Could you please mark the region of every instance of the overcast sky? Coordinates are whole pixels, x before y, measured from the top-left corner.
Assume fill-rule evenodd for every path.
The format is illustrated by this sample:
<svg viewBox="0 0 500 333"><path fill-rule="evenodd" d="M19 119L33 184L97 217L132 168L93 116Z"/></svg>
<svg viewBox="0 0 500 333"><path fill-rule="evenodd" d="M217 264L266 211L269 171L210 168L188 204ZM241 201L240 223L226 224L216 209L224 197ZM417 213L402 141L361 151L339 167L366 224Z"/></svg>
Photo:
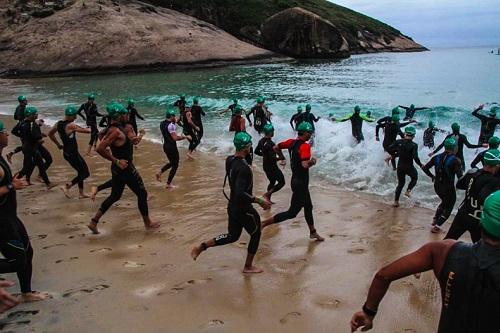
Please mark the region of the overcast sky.
<svg viewBox="0 0 500 333"><path fill-rule="evenodd" d="M500 47L500 0L372 0L330 0L330 1L357 11L382 21L394 27L423 45L431 47L447 46L493 46Z"/></svg>

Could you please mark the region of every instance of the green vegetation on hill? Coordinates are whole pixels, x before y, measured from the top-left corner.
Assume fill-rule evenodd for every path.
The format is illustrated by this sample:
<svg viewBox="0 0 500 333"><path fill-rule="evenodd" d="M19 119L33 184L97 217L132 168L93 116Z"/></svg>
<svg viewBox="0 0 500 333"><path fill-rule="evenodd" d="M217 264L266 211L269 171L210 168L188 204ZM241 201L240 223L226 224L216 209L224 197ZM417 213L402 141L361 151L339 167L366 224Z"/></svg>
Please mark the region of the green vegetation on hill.
<svg viewBox="0 0 500 333"><path fill-rule="evenodd" d="M372 18L325 0L147 0L152 4L173 9L196 17L211 23L223 29L236 36L246 38L258 43L262 42L257 32L263 22L269 17L285 9L296 7L301 7L314 13L332 22L342 33L349 42L353 42L358 39L357 32L361 30L365 30L376 36L384 35L388 37L397 36L402 33L390 26Z"/></svg>

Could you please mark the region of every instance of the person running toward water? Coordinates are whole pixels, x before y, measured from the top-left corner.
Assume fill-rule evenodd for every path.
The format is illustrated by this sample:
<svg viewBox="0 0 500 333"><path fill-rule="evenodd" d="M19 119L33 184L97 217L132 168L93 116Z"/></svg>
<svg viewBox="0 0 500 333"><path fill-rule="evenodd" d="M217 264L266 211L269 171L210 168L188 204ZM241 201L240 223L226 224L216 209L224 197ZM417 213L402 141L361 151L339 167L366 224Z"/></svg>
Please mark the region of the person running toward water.
<svg viewBox="0 0 500 333"><path fill-rule="evenodd" d="M500 111L500 107L496 106L491 107L489 112L489 116L482 115L479 112L484 109L484 104L482 104L472 112L472 115L477 118L481 121L481 125L480 134L478 140L478 144L481 145L487 143L490 138L494 136L497 125L500 125L500 119L496 118L498 109Z"/></svg>
<svg viewBox="0 0 500 333"><path fill-rule="evenodd" d="M186 95L184 94L180 94L179 97L179 99L175 102L173 106L178 108L179 114L179 119L176 120L180 121L182 117L185 110L186 104Z"/></svg>
<svg viewBox="0 0 500 333"><path fill-rule="evenodd" d="M425 110L431 108L425 107L416 108L414 104L412 104L408 107L404 107L406 106L399 105L399 107L404 109L406 112L405 116L403 120L412 120L416 111Z"/></svg>
<svg viewBox="0 0 500 333"><path fill-rule="evenodd" d="M219 111L219 115L222 115L228 112L231 112L231 116L235 115L234 114L234 110L237 105L238 105L238 101L237 99L233 99L233 104L229 105L228 108L220 112Z"/></svg>
<svg viewBox="0 0 500 333"><path fill-rule="evenodd" d="M444 141L445 152L435 156L421 169L431 178L434 184L434 188L436 193L441 200L441 202L437 208L432 224L433 227L431 231L438 234L441 230L441 226L444 224L451 214L456 201L455 176L459 179L462 175L461 162L453 153L456 147L456 142L452 137ZM435 169L435 176L430 171L431 167Z"/></svg>
<svg viewBox="0 0 500 333"><path fill-rule="evenodd" d="M252 127L253 126L256 131L260 134L262 133L263 126L270 121L270 120L267 113L267 108L265 108L264 103L265 102L263 98L259 97L256 102L257 104L253 107L251 109L246 115L247 120L248 119L250 127ZM251 118L250 120L250 115L253 115L254 119L254 121L252 124Z"/></svg>
<svg viewBox="0 0 500 333"><path fill-rule="evenodd" d="M445 239L459 239L467 230L470 234L472 242L477 242L481 236L480 220L485 200L493 192L500 190L500 177L497 176L500 169L500 151L497 149L490 149L485 154L484 161L484 165L482 169L470 169L457 183L457 188L465 191L465 196L449 229Z"/></svg>
<svg viewBox="0 0 500 333"><path fill-rule="evenodd" d="M274 129L273 124L269 123L264 125L263 132L265 136L260 140L255 150L255 154L263 157L263 169L269 181L269 184L267 188L267 192L263 195L270 203L272 194L282 189L285 184L285 179L283 174L277 165L277 161L279 161L283 167L286 163L286 161L281 151L276 152L274 149L275 144L272 140L274 133Z"/></svg>
<svg viewBox="0 0 500 333"><path fill-rule="evenodd" d="M476 168L479 163L483 163L481 164L484 165L484 154L485 154L487 150L481 151L483 152L478 153L474 159L471 163L471 168ZM489 150L490 149L498 149L500 144L500 138L493 136L488 141Z"/></svg>
<svg viewBox="0 0 500 333"><path fill-rule="evenodd" d="M112 119L110 127L97 148L97 152L106 159L112 162L111 168L112 178L112 191L108 198L104 200L99 209L87 227L95 234L99 233L97 226L101 217L105 214L110 207L121 198L125 185L129 187L137 197L139 209L143 219L146 229L154 229L160 227L159 223L154 223L150 220L147 199L147 193L142 178L132 162L133 156L133 145L138 143L140 139L132 141L127 134L123 126L127 121L127 110L120 104L113 104L108 106L109 117Z"/></svg>
<svg viewBox="0 0 500 333"><path fill-rule="evenodd" d="M309 189L309 169L316 164L316 159L312 157L310 144L308 142L314 132L312 125L308 122L302 122L297 127L298 137L295 139L290 139L280 143L274 147L275 152L285 149L288 149L290 156L290 164L292 171L291 185L292 195L290 206L288 211L282 212L266 220L262 221L262 229L274 223L280 223L287 220L295 218L302 209L304 209L304 213L310 234L310 238L319 241L324 241L324 238L319 235L316 230L314 225L313 206Z"/></svg>
<svg viewBox="0 0 500 333"><path fill-rule="evenodd" d="M241 132L246 132L245 120L242 116L243 109L238 105L236 105L234 109L232 117L230 122L229 131L231 132L235 132L235 134Z"/></svg>
<svg viewBox="0 0 500 333"><path fill-rule="evenodd" d="M193 100L193 103L191 107L192 120L194 124L194 125L198 127L198 129L195 133L196 136L198 140L199 145L204 134L203 126L202 117L206 116L206 114L203 109L199 104L199 98L195 97Z"/></svg>
<svg viewBox="0 0 500 333"><path fill-rule="evenodd" d="M297 112L293 115L292 116L290 120L290 125L295 132L295 129L298 124L298 122L302 116L302 112L303 112L302 106L298 106L297 108Z"/></svg>
<svg viewBox="0 0 500 333"><path fill-rule="evenodd" d="M377 310L391 283L402 278L430 270L432 270L439 283L442 299L442 308L437 333L484 332L498 332L498 322L492 319L498 317L500 298L500 192L498 191L486 198L483 215L481 216L482 240L474 244L463 243L452 240L446 240L428 243L416 251L397 260L378 271L375 276L370 286L366 300L361 311L354 313L350 323L352 333L361 328L363 332L372 329Z"/></svg>
<svg viewBox="0 0 500 333"><path fill-rule="evenodd" d="M296 127L297 126L301 124L299 123L305 122L309 123L312 127L313 131L315 131L315 125L314 123L318 122L321 118L322 117L317 117L311 112L312 108L310 104L307 104L305 108L305 112L301 113L301 115L297 117Z"/></svg>
<svg viewBox="0 0 500 333"><path fill-rule="evenodd" d="M193 116L192 112L190 108L185 108L182 116L183 134L190 137L188 151L187 155L188 159L194 159L193 155L197 146L199 145L199 140L197 136L201 129L201 128L197 126L194 122Z"/></svg>
<svg viewBox="0 0 500 333"><path fill-rule="evenodd" d="M76 133L83 133L90 134L92 130L88 128L84 129L73 122L77 119L77 108L73 106L68 106L65 110L65 116L64 120L59 121L53 126L48 135L50 139L54 142L58 149L63 150L63 158L76 170L77 175L71 182L61 186L61 189L67 198L71 198L69 191L74 185L78 184L80 200L81 199L90 197L84 193L84 180L88 178L90 174L88 167L84 159L80 154L78 150L78 145L76 137ZM62 145L60 144L54 134L57 133L62 141Z"/></svg>
<svg viewBox="0 0 500 333"><path fill-rule="evenodd" d="M19 104L16 108L14 114L14 119L19 123L23 121L25 117L24 116L24 111L28 103L27 98L22 95L17 98ZM12 151L7 154L6 157L9 163L12 163L12 156L22 151L22 146L18 146Z"/></svg>
<svg viewBox="0 0 500 333"><path fill-rule="evenodd" d="M191 255L195 261L201 253L211 247L229 244L238 241L244 228L250 236L245 264L243 269L243 273L261 273L263 270L253 265L254 256L257 252L261 236L261 224L260 217L257 211L253 208L252 204L256 203L265 210L269 209L271 205L267 199L253 196L253 175L251 169L245 160L252 149L252 138L247 132L240 132L235 135L233 142L236 150L235 155L227 157L225 166L226 172L226 176L231 190L227 208L228 216L228 232L203 242L199 245L192 248Z"/></svg>
<svg viewBox="0 0 500 333"><path fill-rule="evenodd" d="M161 182L161 176L166 170L170 169L166 187L168 190L175 187L172 183L174 177L177 171L179 164L179 152L177 146L177 141L185 140L186 139L190 140L191 138L185 135L177 135L176 130L176 120L175 111L171 109L167 109L165 116L166 119L160 123L160 130L163 137L163 150L167 157L168 161L156 174L156 179Z"/></svg>
<svg viewBox="0 0 500 333"><path fill-rule="evenodd" d="M388 148L391 155L397 154L398 158L397 172L398 184L396 188L395 195L394 207L399 207L399 199L406 181L406 176L410 176L411 180L404 195L409 198L414 187L416 186L418 178L418 174L416 169L413 164L413 160L419 167L423 166L418 156L418 145L413 140L416 134L416 129L412 126L405 127L405 135L404 139L399 139Z"/></svg>
<svg viewBox="0 0 500 333"><path fill-rule="evenodd" d="M140 115L135 107L135 101L132 99L128 99L127 104L127 106L129 121L133 128L135 133L138 133L137 121L136 118L140 118L139 119L144 121L145 119Z"/></svg>
<svg viewBox="0 0 500 333"><path fill-rule="evenodd" d="M354 113L349 114L341 119L331 118L332 121L343 122L350 120L352 129L352 135L356 140L358 144L365 139L363 135L362 130L363 121L372 122L376 120L360 113L361 109L359 106L354 106Z"/></svg>
<svg viewBox="0 0 500 333"><path fill-rule="evenodd" d="M424 131L423 138L423 145L428 148L432 149L435 147L434 138L437 132L443 133L447 133L446 131L435 127L435 125L433 121L429 121L428 126L428 128Z"/></svg>
<svg viewBox="0 0 500 333"><path fill-rule="evenodd" d="M445 140L432 152L427 155L431 157L444 147L444 141L449 138L453 138L457 143L454 153L457 158L459 158L462 164L462 171L465 171L465 163L463 151L464 145L470 149L474 148L487 147L487 144L478 145L474 145L470 143L465 135L460 133L460 126L458 123L454 123L451 125L452 133L446 136Z"/></svg>
<svg viewBox="0 0 500 333"><path fill-rule="evenodd" d="M92 148L96 149L98 136L97 120L97 116L104 116L98 112L97 106L95 103L96 94L92 93L88 94L88 101L80 106L78 110L78 114L82 119L86 120L86 124L91 130L91 134L88 148L87 152L87 156L92 156L91 152ZM85 115L82 114L82 110L83 111Z"/></svg>
<svg viewBox="0 0 500 333"><path fill-rule="evenodd" d="M24 189L27 185L26 179L13 177L11 169L3 157L3 151L8 145L8 134L3 123L0 121L0 252L3 257L0 261L0 274L11 273L17 273L18 278L21 290L21 297L16 301L25 302L41 301L47 298L49 294L33 291L31 284L32 274L32 269L33 249L30 242L30 238L25 227L19 218L17 212L17 191Z"/></svg>

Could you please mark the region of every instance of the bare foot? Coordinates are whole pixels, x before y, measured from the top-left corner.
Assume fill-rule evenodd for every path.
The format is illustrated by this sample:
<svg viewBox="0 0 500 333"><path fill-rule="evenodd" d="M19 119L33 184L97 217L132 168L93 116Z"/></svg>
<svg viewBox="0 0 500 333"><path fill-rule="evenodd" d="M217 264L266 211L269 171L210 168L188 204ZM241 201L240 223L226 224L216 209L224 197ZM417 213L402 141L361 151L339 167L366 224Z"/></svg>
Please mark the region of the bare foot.
<svg viewBox="0 0 500 333"><path fill-rule="evenodd" d="M96 186L92 186L91 189L91 193L90 197L92 201L95 201L97 193L97 188Z"/></svg>
<svg viewBox="0 0 500 333"><path fill-rule="evenodd" d="M417 279L420 279L421 277L421 273L417 273L415 275L414 273L414 277Z"/></svg>
<svg viewBox="0 0 500 333"><path fill-rule="evenodd" d="M61 186L60 187L60 188L63 193L66 197L66 198L70 199L71 197L71 196L69 192L69 187L68 189L67 185L63 185Z"/></svg>
<svg viewBox="0 0 500 333"><path fill-rule="evenodd" d="M431 232L437 234L443 232L441 228L439 226L435 225L431 230Z"/></svg>
<svg viewBox="0 0 500 333"><path fill-rule="evenodd" d="M157 229L159 228L161 224L157 222L150 222L146 224L145 225L146 230L150 230Z"/></svg>
<svg viewBox="0 0 500 333"><path fill-rule="evenodd" d="M92 219L88 226L88 227L94 235L95 234L99 234L100 232L98 230L97 225L97 221L94 219Z"/></svg>
<svg viewBox="0 0 500 333"><path fill-rule="evenodd" d="M316 232L310 234L310 239L314 239L321 242L322 241L326 240L322 237Z"/></svg>
<svg viewBox="0 0 500 333"><path fill-rule="evenodd" d="M191 153L187 153L186 155L189 161L190 160L195 160L195 158Z"/></svg>
<svg viewBox="0 0 500 333"><path fill-rule="evenodd" d="M408 198L412 197L411 196L411 190L407 190L404 195Z"/></svg>
<svg viewBox="0 0 500 333"><path fill-rule="evenodd" d="M90 198L90 196L84 193L80 193L79 195L79 199L85 199Z"/></svg>
<svg viewBox="0 0 500 333"><path fill-rule="evenodd" d="M161 172L157 172L156 174L156 178L158 182L161 182L161 174L162 176Z"/></svg>
<svg viewBox="0 0 500 333"><path fill-rule="evenodd" d="M395 201L392 206L396 208L399 207L399 202Z"/></svg>
<svg viewBox="0 0 500 333"><path fill-rule="evenodd" d="M166 189L173 189L177 188L177 186L172 184L167 184L166 187Z"/></svg>
<svg viewBox="0 0 500 333"><path fill-rule="evenodd" d="M33 292L26 293L22 293L19 298L19 301L22 303L32 302L41 301L46 299L50 297L51 296L47 293L45 292L41 292L31 291Z"/></svg>
<svg viewBox="0 0 500 333"><path fill-rule="evenodd" d="M191 251L191 256L193 260L196 260L197 258L203 251L201 244L200 245L193 247Z"/></svg>
<svg viewBox="0 0 500 333"><path fill-rule="evenodd" d="M249 267L244 267L243 271L241 272L246 273L252 273L256 274L264 272L263 269L261 269L255 266L251 266Z"/></svg>

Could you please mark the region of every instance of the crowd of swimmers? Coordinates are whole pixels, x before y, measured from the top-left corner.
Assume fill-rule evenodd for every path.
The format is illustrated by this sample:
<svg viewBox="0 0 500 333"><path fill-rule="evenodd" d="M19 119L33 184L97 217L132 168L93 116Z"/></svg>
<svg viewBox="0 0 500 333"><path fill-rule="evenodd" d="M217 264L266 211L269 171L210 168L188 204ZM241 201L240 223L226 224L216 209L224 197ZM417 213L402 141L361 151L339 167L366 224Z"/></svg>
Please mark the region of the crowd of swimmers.
<svg viewBox="0 0 500 333"><path fill-rule="evenodd" d="M351 320L351 331L371 329L380 302L392 281L432 269L442 289L443 305L438 332L493 332L497 328L494 319L500 300L500 160L500 139L493 134L500 121L497 117L498 106L492 105L488 115L481 114L485 105L481 105L471 113L481 121L481 129L477 144L471 144L456 122L451 125L451 131L438 146L434 147L434 136L441 131L431 121L424 133L424 145L433 150L428 156L432 158L425 164L419 159L414 116L417 111L425 109L412 105L395 107L391 114L376 121L369 112L362 113L359 106L354 107L353 112L341 118L327 117L332 122L350 121L354 140L359 143L364 140L362 122L376 122L376 141L380 140L380 128L383 132L382 148L387 152L386 162L395 170L398 182L395 192L393 207L397 207L408 176L410 180L404 195L410 197L419 177L414 162L432 179L436 193L441 200L431 223L431 231L437 234L452 212L456 201L456 189L465 190L465 197L443 241L432 242L386 266L377 273L370 287L366 302ZM45 135L42 131L37 109L29 104L25 96L18 96L19 104L14 113L16 124L10 132L21 139L21 144L3 157L3 151L8 145L8 131L0 121L0 246L3 257L0 261L0 273L17 272L21 291L20 298L14 297L3 289L13 284L0 280L0 313L22 301L35 301L44 299L49 295L32 290L31 283L33 250L26 229L17 214L16 193L31 184L31 175L37 167L41 180L49 190L55 186L46 173L53 160L43 140L47 136L61 150L65 160L76 172L76 176L60 187L66 197L71 198L71 188L77 184L80 199L90 198L95 201L97 192L110 188L110 193L90 220L88 227L93 234L99 234L99 220L121 196L126 185L137 197L138 207L146 229L157 229L161 224L151 220L148 205L148 194L141 176L133 162L134 148L144 138L145 130L138 130L137 119L145 119L138 113L133 99L127 100L127 107L117 102L107 103L105 116L99 112L95 101L96 95L91 92L85 104L65 107L63 117ZM248 112L236 100L219 114L231 112L229 131L234 133L234 154L226 158L224 187L229 186L227 213L229 222L227 232L206 240L192 248L191 257L195 260L207 249L236 242L244 229L250 236L243 273L262 273L262 269L254 265L254 257L258 250L263 228L295 218L303 209L311 240L325 241L315 228L312 198L309 189L309 170L318 163L312 152L315 124L321 118L315 116L310 105L298 107L289 124L297 133L296 137L277 143L273 141L275 128L264 97L260 97ZM178 100L167 108L164 119L159 125L167 162L156 172L156 180L161 181L163 173L169 171L165 187L172 190L180 159L177 141L189 140L187 159L193 159L203 136L202 117L206 115L196 96L188 105L185 95L180 95ZM99 186L93 186L89 195L84 190L84 182L91 174L84 157L80 155L76 134L90 135L86 156L92 156L93 150L111 163L110 179ZM284 150L288 150L291 173L290 186L292 193L289 209L262 221L254 203L266 211L272 207L272 195L284 188L286 181L280 168L286 165ZM254 154L262 157L262 166L269 183L263 196L254 195L252 162ZM473 148L488 148L478 154L467 172L463 151L464 147ZM14 174L9 166L14 155L20 152L24 155L22 169ZM255 150L244 118L260 137ZM474 244L455 242L468 230ZM86 128L75 123L78 115L86 121ZM99 131L96 117L102 117L99 125L104 128ZM404 122L400 122L400 113L404 113ZM178 133L178 126L182 127L182 133Z"/></svg>

